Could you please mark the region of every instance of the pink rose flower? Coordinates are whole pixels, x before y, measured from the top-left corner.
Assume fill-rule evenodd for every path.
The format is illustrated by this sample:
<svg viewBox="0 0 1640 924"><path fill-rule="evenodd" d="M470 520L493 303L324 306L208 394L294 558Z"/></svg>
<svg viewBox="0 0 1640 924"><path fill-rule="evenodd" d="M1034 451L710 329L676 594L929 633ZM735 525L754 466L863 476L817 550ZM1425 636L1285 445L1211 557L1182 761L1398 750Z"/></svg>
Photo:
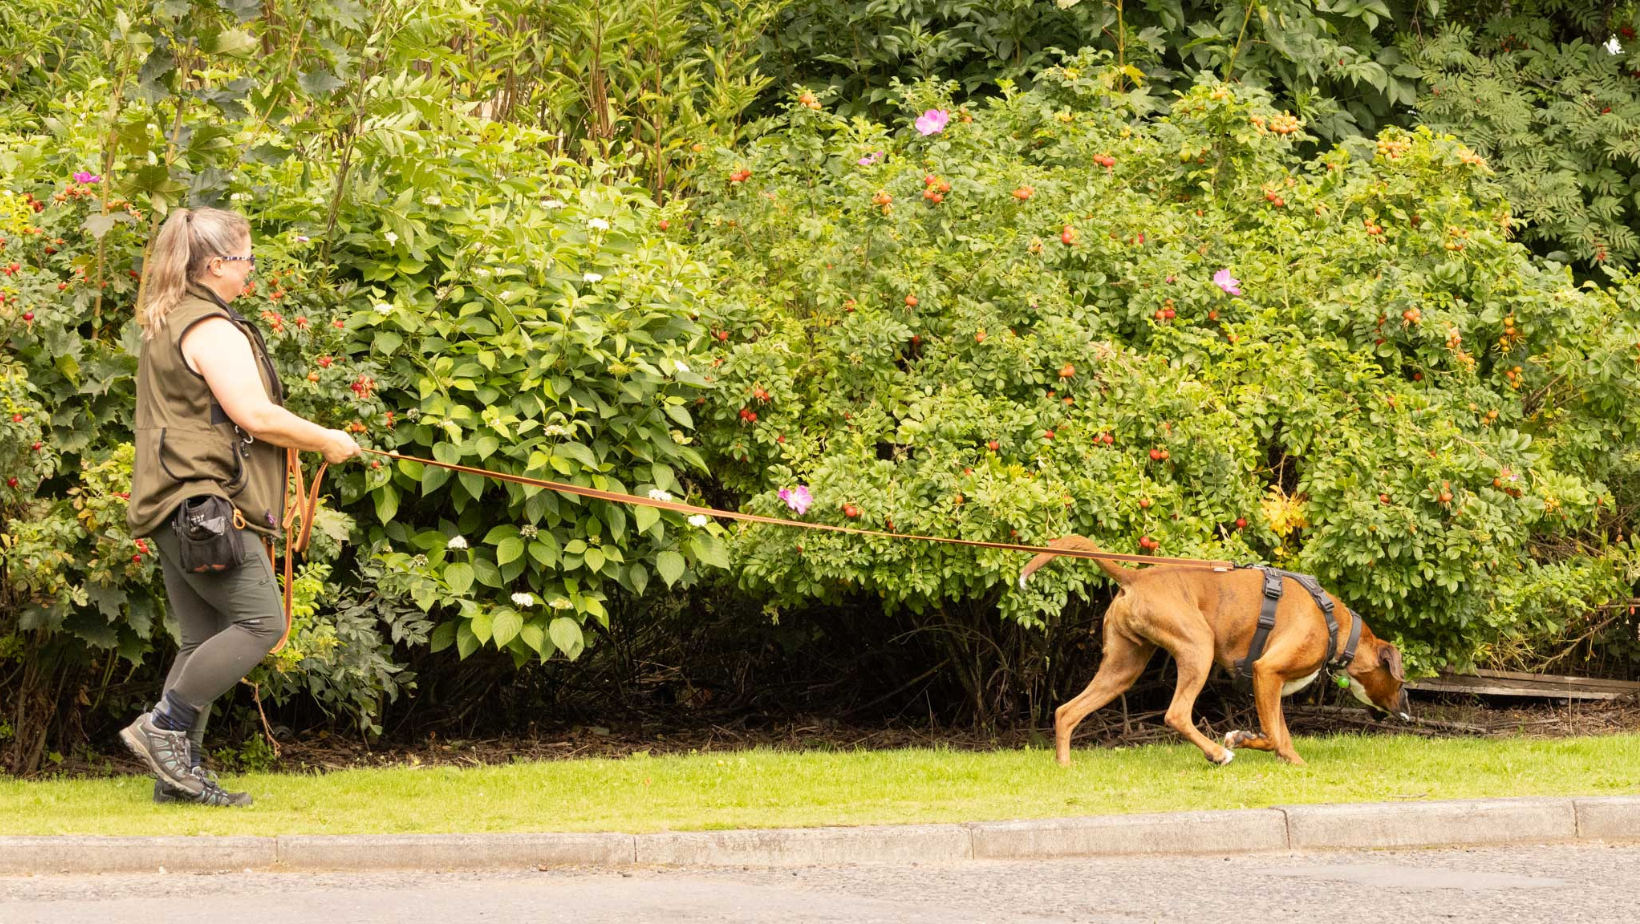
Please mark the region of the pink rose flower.
<svg viewBox="0 0 1640 924"><path fill-rule="evenodd" d="M807 486L798 486L795 490L782 488L778 493L778 497L787 504L789 508L799 515L803 515L812 503L813 499Z"/></svg>
<svg viewBox="0 0 1640 924"><path fill-rule="evenodd" d="M945 110L931 109L923 113L915 122L915 127L924 136L939 134L944 130L950 119L949 112Z"/></svg>

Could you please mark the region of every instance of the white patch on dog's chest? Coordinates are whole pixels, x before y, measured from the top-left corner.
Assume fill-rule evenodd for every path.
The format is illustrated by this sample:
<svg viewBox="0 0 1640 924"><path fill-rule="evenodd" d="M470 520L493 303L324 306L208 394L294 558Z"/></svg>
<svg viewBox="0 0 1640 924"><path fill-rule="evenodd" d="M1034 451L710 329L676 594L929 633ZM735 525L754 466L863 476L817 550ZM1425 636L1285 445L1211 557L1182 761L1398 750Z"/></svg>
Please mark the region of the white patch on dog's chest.
<svg viewBox="0 0 1640 924"><path fill-rule="evenodd" d="M1296 680L1287 682L1282 685L1281 696L1287 696L1302 690L1312 683L1320 673L1319 669L1306 677Z"/></svg>
<svg viewBox="0 0 1640 924"><path fill-rule="evenodd" d="M1355 698L1368 707L1376 707L1376 705L1360 683L1352 681L1348 689Z"/></svg>

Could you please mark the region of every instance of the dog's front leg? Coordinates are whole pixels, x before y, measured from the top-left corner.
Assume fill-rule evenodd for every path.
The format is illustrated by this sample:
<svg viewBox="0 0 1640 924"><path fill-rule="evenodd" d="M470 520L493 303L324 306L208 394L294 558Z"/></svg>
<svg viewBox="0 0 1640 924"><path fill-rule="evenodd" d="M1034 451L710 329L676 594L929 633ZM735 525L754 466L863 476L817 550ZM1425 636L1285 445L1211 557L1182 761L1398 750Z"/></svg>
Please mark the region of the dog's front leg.
<svg viewBox="0 0 1640 924"><path fill-rule="evenodd" d="M1293 748L1281 704L1282 690L1286 680L1273 665L1268 664L1262 659L1254 665L1254 696L1262 734L1258 738L1245 741L1242 745L1262 750L1272 750L1281 758L1294 765L1304 765L1304 761Z"/></svg>

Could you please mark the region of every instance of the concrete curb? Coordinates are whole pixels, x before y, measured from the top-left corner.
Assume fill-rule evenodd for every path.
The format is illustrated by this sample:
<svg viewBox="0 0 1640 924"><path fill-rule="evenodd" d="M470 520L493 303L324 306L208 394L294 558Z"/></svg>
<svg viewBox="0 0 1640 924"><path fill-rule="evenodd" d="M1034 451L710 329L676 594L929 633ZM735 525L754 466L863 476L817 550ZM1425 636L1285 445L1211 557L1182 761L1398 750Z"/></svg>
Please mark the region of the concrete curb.
<svg viewBox="0 0 1640 924"><path fill-rule="evenodd" d="M638 864L692 866L739 865L776 866L819 864L950 862L972 859L973 849L969 826L955 824L717 831L711 832L676 832L636 836L636 857Z"/></svg>
<svg viewBox="0 0 1640 924"><path fill-rule="evenodd" d="M1183 855L1283 851L1289 848L1284 814L1278 809L1259 809L1106 816L970 824L975 859L1016 859L1161 854Z"/></svg>
<svg viewBox="0 0 1640 924"><path fill-rule="evenodd" d="M166 870L193 871L273 867L277 861L275 838L250 836L95 837L91 836L47 836L39 837L0 837L0 874L136 872L151 872L163 866Z"/></svg>
<svg viewBox="0 0 1640 924"><path fill-rule="evenodd" d="M1583 840L1640 841L1640 796L1472 800L1447 802L1301 805L1266 809L1084 817L959 824L683 832L638 835L611 833L117 837L80 836L0 837L0 875L257 869L282 870L492 869L552 866L624 867L636 864L685 866L922 863L1146 855L1221 855L1318 850L1544 843Z"/></svg>

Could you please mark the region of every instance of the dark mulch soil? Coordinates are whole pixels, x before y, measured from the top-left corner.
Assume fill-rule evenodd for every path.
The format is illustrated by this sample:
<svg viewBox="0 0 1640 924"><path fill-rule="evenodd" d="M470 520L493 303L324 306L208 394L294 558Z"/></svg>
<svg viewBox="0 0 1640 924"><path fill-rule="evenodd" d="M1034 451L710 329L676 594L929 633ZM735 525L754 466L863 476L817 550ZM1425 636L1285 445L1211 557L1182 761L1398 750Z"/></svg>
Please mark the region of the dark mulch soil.
<svg viewBox="0 0 1640 924"><path fill-rule="evenodd" d="M446 740L434 736L422 743L375 747L322 732L279 741L278 770L293 771L392 766L411 763L476 766L525 761L596 757L620 758L643 750L655 755L767 748L796 751L834 751L920 747L986 750L1052 746L1052 728L1018 729L988 734L964 728L899 725L860 726L820 719L767 722L745 717L721 725L708 721L538 728L528 736ZM1290 729L1297 735L1366 732L1413 734L1435 737L1554 738L1640 731L1640 703L1632 701L1560 704L1544 701L1500 707L1469 697L1446 697L1416 702L1414 722L1379 721L1363 710L1334 706L1287 704ZM1114 704L1085 721L1077 733L1078 744L1128 745L1179 740L1159 711L1127 714ZM1250 707L1201 721L1211 732L1255 726L1254 716Z"/></svg>

